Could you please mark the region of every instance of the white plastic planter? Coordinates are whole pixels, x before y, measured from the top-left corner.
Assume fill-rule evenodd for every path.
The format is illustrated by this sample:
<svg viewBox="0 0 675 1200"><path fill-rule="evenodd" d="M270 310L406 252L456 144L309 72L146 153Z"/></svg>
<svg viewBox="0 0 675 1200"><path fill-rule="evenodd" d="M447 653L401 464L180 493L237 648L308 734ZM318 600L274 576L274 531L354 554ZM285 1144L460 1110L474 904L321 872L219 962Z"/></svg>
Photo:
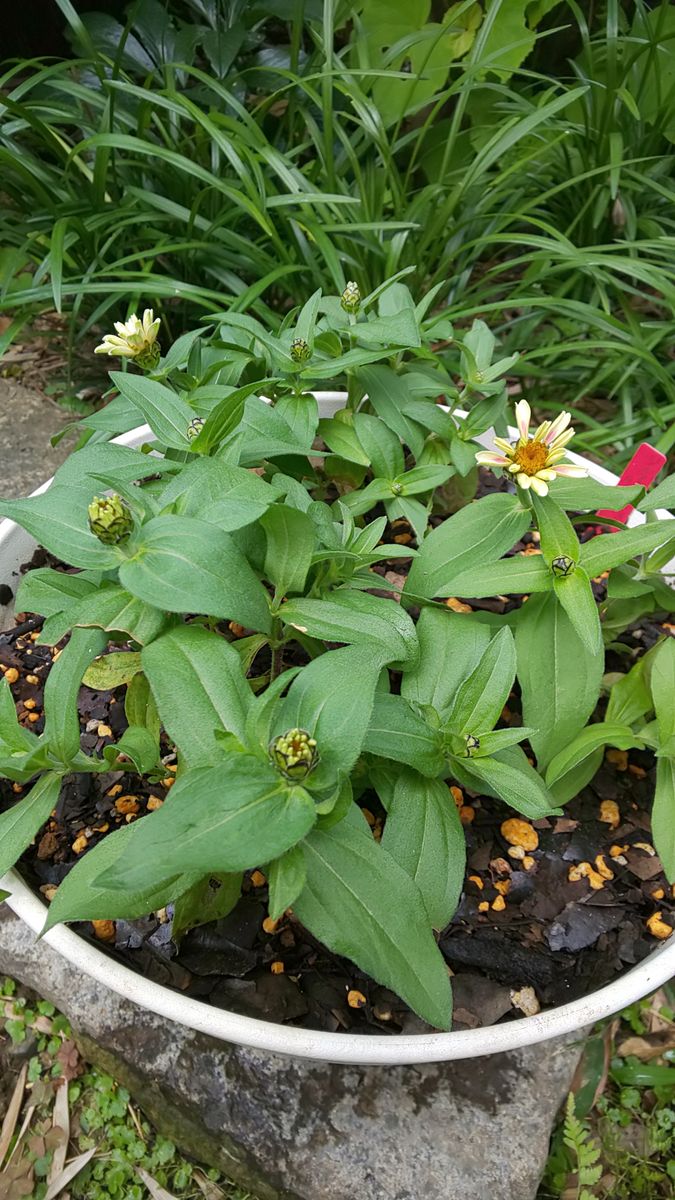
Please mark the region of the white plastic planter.
<svg viewBox="0 0 675 1200"><path fill-rule="evenodd" d="M641 964L589 996L530 1017L495 1026L456 1032L393 1036L321 1032L267 1022L222 1010L146 980L64 926L57 926L48 933L44 940L75 967L104 985L149 1010L216 1039L274 1053L335 1063L390 1066L470 1058L512 1050L578 1031L638 1001L675 976L675 938L661 945ZM16 581L21 565L30 559L37 543L16 524L5 519L0 526L0 583ZM0 888L10 892L7 904L37 934L43 928L47 907L14 870L10 871L0 882ZM318 392L317 397L322 415L329 416L345 404L346 395L338 392ZM616 484L616 475L571 453L569 458L586 466L590 476L603 483ZM153 437L146 425L116 439L122 445L135 446ZM477 440L489 447L492 443L491 433ZM635 513L631 525L643 519ZM45 491L49 482L37 490Z"/></svg>

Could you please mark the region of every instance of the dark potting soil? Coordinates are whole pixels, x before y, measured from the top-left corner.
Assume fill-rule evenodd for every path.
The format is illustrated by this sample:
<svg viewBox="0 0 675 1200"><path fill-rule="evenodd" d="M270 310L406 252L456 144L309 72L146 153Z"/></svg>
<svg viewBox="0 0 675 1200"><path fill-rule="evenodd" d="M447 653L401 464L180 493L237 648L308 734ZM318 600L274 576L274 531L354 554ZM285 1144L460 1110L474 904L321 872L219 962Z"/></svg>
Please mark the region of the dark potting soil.
<svg viewBox="0 0 675 1200"><path fill-rule="evenodd" d="M520 1016L533 1003L551 1007L590 993L647 956L659 944L646 923L659 910L665 922L675 926L675 900L651 841L649 812L654 790L654 758L650 751L610 751L591 784L566 807L564 816L533 821L535 846L525 852L510 845L501 827L514 814L503 803L449 783L449 802L457 803L466 832L468 859L464 890L458 910L438 940L452 976L455 1004L453 1028L470 1028ZM77 924L78 933L144 976L220 1007L259 1018L321 1030L371 1033L424 1032L428 1027L395 995L316 941L289 911L276 925L268 919L266 881L259 870L246 876L242 898L229 916L186 933L178 946L172 939L172 907L136 920ZM140 819L160 805L174 781L176 758L172 745L163 742L165 775L152 784L129 772L67 776L55 811L19 864L23 875L49 902L61 880L87 851L120 825ZM39 733L43 727L43 688L57 649L36 645L42 619L19 614L16 628L0 635L0 669L10 680L21 723ZM82 686L79 699L82 749L96 755L119 739L125 727L124 686L105 693ZM635 657L675 629L668 623L645 619L620 638ZM400 559L379 566L385 595L401 587L406 577ZM359 800L378 841L386 815L373 792ZM451 606L506 612L519 602L512 598L481 601L452 600ZM0 812L30 790L0 779ZM413 535L405 523L395 522L383 540L411 541ZM516 691L502 715L502 724L520 724ZM527 534L517 549L522 553L537 553L536 537ZM59 564L39 549L29 566ZM234 622L221 630L230 640L247 634ZM250 668L252 678L265 670L264 651ZM600 599L605 585L601 579L594 584Z"/></svg>

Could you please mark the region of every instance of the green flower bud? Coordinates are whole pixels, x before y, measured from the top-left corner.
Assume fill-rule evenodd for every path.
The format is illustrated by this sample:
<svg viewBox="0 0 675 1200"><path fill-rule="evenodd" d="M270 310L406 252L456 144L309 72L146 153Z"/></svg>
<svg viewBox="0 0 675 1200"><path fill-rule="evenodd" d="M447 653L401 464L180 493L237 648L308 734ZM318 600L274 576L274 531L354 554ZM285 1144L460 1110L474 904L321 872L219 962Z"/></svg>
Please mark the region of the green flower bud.
<svg viewBox="0 0 675 1200"><path fill-rule="evenodd" d="M553 574L559 577L565 577L571 574L575 568L575 563L573 559L566 555L560 555L552 560L551 567Z"/></svg>
<svg viewBox="0 0 675 1200"><path fill-rule="evenodd" d="M317 748L316 740L309 735L307 731L295 728L276 737L269 745L269 753L274 766L288 779L294 781L303 780L317 764L320 758Z"/></svg>
<svg viewBox="0 0 675 1200"><path fill-rule="evenodd" d="M393 482L391 485L391 491L393 495L397 496L403 494L403 485L399 482Z"/></svg>
<svg viewBox="0 0 675 1200"><path fill-rule="evenodd" d="M133 528L133 517L129 508L119 495L115 494L109 497L94 497L88 508L89 525L92 533L103 543L109 545L115 545L127 539Z"/></svg>
<svg viewBox="0 0 675 1200"><path fill-rule="evenodd" d="M186 435L189 440L193 440L199 435L205 424L205 419L200 417L195 417L190 422L186 431Z"/></svg>
<svg viewBox="0 0 675 1200"><path fill-rule="evenodd" d="M302 363L307 361L311 356L311 350L307 342L304 338L298 337L291 342L290 351L291 358L297 363Z"/></svg>
<svg viewBox="0 0 675 1200"><path fill-rule="evenodd" d="M358 285L355 281L349 281L346 286L340 298L341 306L345 312L352 314L358 313L361 302L361 294Z"/></svg>
<svg viewBox="0 0 675 1200"><path fill-rule="evenodd" d="M480 747L480 739L474 735L466 735L465 739L466 753L466 757L471 757Z"/></svg>
<svg viewBox="0 0 675 1200"><path fill-rule="evenodd" d="M156 341L136 355L134 361L140 368L146 371L152 371L156 369L160 359L160 344Z"/></svg>

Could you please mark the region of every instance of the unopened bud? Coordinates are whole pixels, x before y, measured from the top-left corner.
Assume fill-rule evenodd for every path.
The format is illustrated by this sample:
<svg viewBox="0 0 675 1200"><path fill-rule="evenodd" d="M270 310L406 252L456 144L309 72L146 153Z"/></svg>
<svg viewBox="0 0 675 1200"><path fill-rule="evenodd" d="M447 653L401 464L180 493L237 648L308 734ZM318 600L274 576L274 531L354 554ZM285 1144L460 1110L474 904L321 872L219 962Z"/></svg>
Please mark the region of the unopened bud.
<svg viewBox="0 0 675 1200"><path fill-rule="evenodd" d="M88 507L88 514L90 530L102 543L109 545L115 545L127 539L133 528L133 517L130 510L119 495L115 494L109 497L94 498Z"/></svg>
<svg viewBox="0 0 675 1200"><path fill-rule="evenodd" d="M552 560L551 567L553 574L559 577L565 577L571 574L575 568L575 563L573 559L566 555L560 555Z"/></svg>
<svg viewBox="0 0 675 1200"><path fill-rule="evenodd" d="M204 418L196 417L190 421L186 431L186 435L189 440L193 440L199 435L205 424Z"/></svg>
<svg viewBox="0 0 675 1200"><path fill-rule="evenodd" d="M355 314L359 312L361 301L361 294L358 284L354 281L349 281L341 295L340 302L344 311L351 314Z"/></svg>
<svg viewBox="0 0 675 1200"><path fill-rule="evenodd" d="M466 735L465 740L466 752L466 756L469 757L473 756L475 752L480 748L480 739L474 735Z"/></svg>
<svg viewBox="0 0 675 1200"><path fill-rule="evenodd" d="M295 728L278 736L270 743L269 753L275 767L289 780L298 781L304 779L320 760L316 740L310 736L307 731Z"/></svg>
<svg viewBox="0 0 675 1200"><path fill-rule="evenodd" d="M311 356L311 350L307 342L304 338L298 337L291 342L290 351L291 357L295 363L302 363L307 361Z"/></svg>

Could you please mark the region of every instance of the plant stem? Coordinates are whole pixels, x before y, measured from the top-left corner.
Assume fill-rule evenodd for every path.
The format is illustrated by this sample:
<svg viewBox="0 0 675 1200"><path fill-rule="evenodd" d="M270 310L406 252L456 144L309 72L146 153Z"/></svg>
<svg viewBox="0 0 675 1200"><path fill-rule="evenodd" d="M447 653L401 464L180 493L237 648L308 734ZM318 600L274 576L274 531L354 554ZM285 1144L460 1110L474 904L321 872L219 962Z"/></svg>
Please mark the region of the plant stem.
<svg viewBox="0 0 675 1200"><path fill-rule="evenodd" d="M282 672L283 668L283 644L272 646L272 652L270 676L270 683L274 682Z"/></svg>

